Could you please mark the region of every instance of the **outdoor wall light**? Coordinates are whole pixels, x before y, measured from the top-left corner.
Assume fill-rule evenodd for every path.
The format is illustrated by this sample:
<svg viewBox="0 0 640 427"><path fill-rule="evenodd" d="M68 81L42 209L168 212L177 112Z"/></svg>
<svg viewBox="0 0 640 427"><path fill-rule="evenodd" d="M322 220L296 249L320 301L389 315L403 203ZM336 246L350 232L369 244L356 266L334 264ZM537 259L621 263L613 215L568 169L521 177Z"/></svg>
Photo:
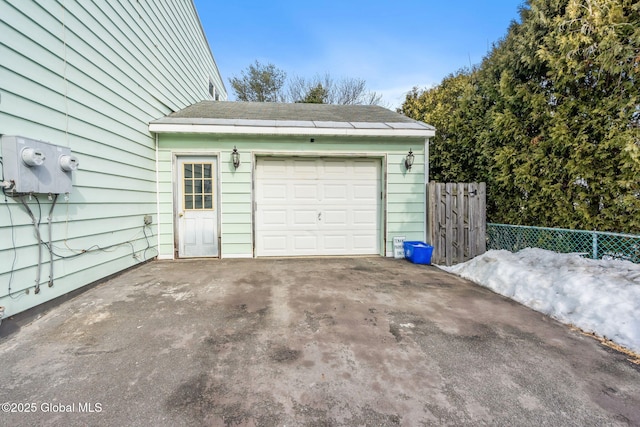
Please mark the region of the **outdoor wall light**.
<svg viewBox="0 0 640 427"><path fill-rule="evenodd" d="M240 164L240 155L235 145L232 154L232 159L235 170L236 168L237 170Z"/></svg>
<svg viewBox="0 0 640 427"><path fill-rule="evenodd" d="M405 166L407 171L411 170L414 160L414 155L411 149L411 147L405 159Z"/></svg>

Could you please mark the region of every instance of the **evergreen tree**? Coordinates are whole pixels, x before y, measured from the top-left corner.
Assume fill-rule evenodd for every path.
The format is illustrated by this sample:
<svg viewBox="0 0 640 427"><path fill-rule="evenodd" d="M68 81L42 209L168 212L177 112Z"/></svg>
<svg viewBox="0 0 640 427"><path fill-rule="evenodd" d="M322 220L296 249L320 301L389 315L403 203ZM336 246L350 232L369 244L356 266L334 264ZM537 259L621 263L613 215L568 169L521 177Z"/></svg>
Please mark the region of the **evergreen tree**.
<svg viewBox="0 0 640 427"><path fill-rule="evenodd" d="M295 102L300 103L311 103L322 104L327 102L328 92L319 82L318 84L309 90L303 99Z"/></svg>
<svg viewBox="0 0 640 427"><path fill-rule="evenodd" d="M422 92L414 91L408 95L402 110L407 115L433 124L443 134L434 140L431 161L438 180L465 181L484 177L488 185L488 219L493 222L640 233L640 84L637 79L640 66L640 2L629 0L531 0L521 11L521 23L512 23L505 38L497 44L475 72L448 76L438 87Z"/></svg>
<svg viewBox="0 0 640 427"><path fill-rule="evenodd" d="M476 138L476 130L484 125L484 108L478 95L475 82L476 70L461 70L448 76L436 87L420 92L415 88L408 95L399 112L418 120L437 125L436 135L430 142L430 178L436 181L447 182L456 182L484 181L488 178L485 173L486 168L482 166L484 157Z"/></svg>
<svg viewBox="0 0 640 427"><path fill-rule="evenodd" d="M242 71L240 77L233 77L229 80L235 93L236 98L240 101L269 102L279 102L283 100L282 89L286 80L286 73L270 63L266 65L261 64L258 60L253 63L247 69Z"/></svg>

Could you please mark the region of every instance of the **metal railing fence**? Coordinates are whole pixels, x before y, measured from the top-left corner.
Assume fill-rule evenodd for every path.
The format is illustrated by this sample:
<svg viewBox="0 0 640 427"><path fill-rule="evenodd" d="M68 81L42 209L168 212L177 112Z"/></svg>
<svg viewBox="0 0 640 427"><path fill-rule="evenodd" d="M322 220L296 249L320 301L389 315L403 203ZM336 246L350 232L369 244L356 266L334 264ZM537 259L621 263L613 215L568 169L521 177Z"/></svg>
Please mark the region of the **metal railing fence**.
<svg viewBox="0 0 640 427"><path fill-rule="evenodd" d="M503 249L515 252L528 247L545 249L561 253L580 253L592 259L617 259L640 263L640 236L616 233L579 230L487 223L487 249Z"/></svg>

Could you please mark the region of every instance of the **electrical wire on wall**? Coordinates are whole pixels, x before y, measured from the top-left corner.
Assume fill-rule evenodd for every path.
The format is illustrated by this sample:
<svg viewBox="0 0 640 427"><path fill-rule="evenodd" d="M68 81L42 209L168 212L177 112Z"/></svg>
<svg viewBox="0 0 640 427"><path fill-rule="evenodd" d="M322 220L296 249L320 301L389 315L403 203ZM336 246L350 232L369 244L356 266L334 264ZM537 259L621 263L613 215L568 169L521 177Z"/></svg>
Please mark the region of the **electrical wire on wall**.
<svg viewBox="0 0 640 427"><path fill-rule="evenodd" d="M40 290L40 278L41 274L42 254L42 241L39 227L40 225L40 220L36 220L35 216L24 199L23 194L18 198L25 208L32 221L37 240L39 242L38 247L38 260L36 272L35 287L35 293L38 294ZM37 203L40 208L40 204L36 196L34 196Z"/></svg>
<svg viewBox="0 0 640 427"><path fill-rule="evenodd" d="M146 221L141 229L135 227L138 231L130 239L106 246L94 245L84 249L72 249L67 242L69 218L69 210L68 187L63 186L45 186L49 191L37 191L43 186L25 186L23 182L6 181L4 176L7 171L2 158L0 158L0 178L0 187L3 192L5 204L8 214L13 254L10 271L7 272L9 276L7 294L3 294L15 300L20 291L19 297L29 293L30 289L34 288L36 294L40 293L42 282L42 269L45 262L43 255L43 247L48 251L49 275L47 283L49 287L53 287L55 278L54 265L57 259L70 259L83 255L100 251L105 252L114 251L123 246L130 246L132 258L140 262L147 261L147 252L152 249L147 232L149 225ZM37 259L35 281L34 285L14 291L14 281L18 276L15 271L18 263L18 250L16 242L17 227L14 221L14 214L16 210L9 203L9 196L13 199L15 206L22 208L31 220L36 240L37 248ZM60 194L64 191L67 204L64 244L66 248L55 247L53 239L54 213ZM50 204L47 217L48 233L48 239L43 237L43 232L41 228L43 216L43 209L38 194L48 194ZM11 144L18 144L17 137L9 137L6 141L1 134L3 151L6 146L18 153ZM29 140L39 150L53 150L52 146L40 141ZM143 234L146 247L137 251L134 243L140 242ZM76 168L67 171L61 164L62 172L49 166L50 170L56 173L70 172ZM20 173L16 170L11 170L11 177L21 177ZM77 168L77 161L69 154L65 156L72 159ZM37 213L33 208L33 199L37 205ZM45 157L42 153L38 153L42 161ZM26 266L24 270L30 269L34 265ZM68 250L72 254L63 254ZM63 178L70 178L68 174Z"/></svg>
<svg viewBox="0 0 640 427"><path fill-rule="evenodd" d="M15 239L15 225L14 227L12 212L8 201L8 197L6 193L6 188L2 185L2 193L3 191L5 205L7 209L10 223L11 233L11 237L13 253L13 257L11 265L11 269L9 273L8 290L8 296L12 299L18 299L25 294L20 294L16 297L12 291L12 284L17 256L17 251ZM5 175L1 174L2 180L4 183L4 176ZM4 165L0 158L0 165L4 166Z"/></svg>
<svg viewBox="0 0 640 427"><path fill-rule="evenodd" d="M141 228L145 238L147 246L143 251L142 260L136 254L135 248L132 242L134 242L140 234L140 231L130 238L127 241L104 247L94 245L86 249L76 249L69 246L68 241L69 213L69 199L65 197L66 205L64 241L65 248L56 247L57 250L67 250L73 253L72 255L60 255L54 252L54 255L62 259L74 258L83 254L98 251L108 252L116 249L119 247L127 244L131 246L132 253L132 257L137 260L144 262L151 258L146 257L147 250L152 249L146 230L151 227L147 223ZM156 248L156 254L152 256L158 256L158 252Z"/></svg>
<svg viewBox="0 0 640 427"><path fill-rule="evenodd" d="M145 225L141 230L124 242L121 242L106 246L94 245L83 249L71 248L65 238L65 248L59 247L47 242L41 241L41 243L51 251L51 253L59 259L70 259L94 252L111 252L120 247L128 245L131 247L132 257L141 261L146 261L146 251L151 248L146 231L147 226ZM133 244L141 233L144 234L147 246L143 251L143 259L140 259L136 252L135 247ZM62 255L56 251L67 250L73 253L70 255Z"/></svg>
<svg viewBox="0 0 640 427"><path fill-rule="evenodd" d="M139 261L143 262L147 260L147 252L151 247L147 232L148 225L145 224L136 234L126 241L106 246L93 245L85 249L74 249L70 247L64 239L66 248L57 247L53 243L52 235L53 221L53 213L59 194L50 195L51 203L47 219L48 223L48 242L43 240L40 228L42 220L42 208L39 200L37 196L32 194L27 195L21 194L17 196L31 220L38 243L38 259L35 283L35 293L38 294L40 290L41 280L42 256L42 245L49 251L49 275L48 286L52 287L54 283L54 275L53 264L56 259L72 259L87 254L97 252L111 252L123 246L130 246L133 258ZM13 296L16 292L12 292L11 286L16 260L16 251L13 219L11 215L11 211L8 205L7 195L3 187L3 192L5 195L5 202L9 211L11 224L14 254L9 283L9 296L15 299ZM146 249L138 251L135 250L134 242L139 239L140 234L143 234L146 242ZM38 206L38 215L36 216L27 202L27 198L35 200ZM57 252L61 250L68 250L74 252L70 255L64 255ZM137 253L142 251L142 260Z"/></svg>
<svg viewBox="0 0 640 427"><path fill-rule="evenodd" d="M147 246L146 247L143 252L143 261L147 259L146 256L147 250L149 250L151 246L146 231L148 225L145 224L143 228L143 231Z"/></svg>
<svg viewBox="0 0 640 427"><path fill-rule="evenodd" d="M47 216L48 224L48 243L50 267L48 287L52 287L54 283L53 264L52 238L52 217L53 211L57 201L59 195L55 194L53 197L48 217Z"/></svg>

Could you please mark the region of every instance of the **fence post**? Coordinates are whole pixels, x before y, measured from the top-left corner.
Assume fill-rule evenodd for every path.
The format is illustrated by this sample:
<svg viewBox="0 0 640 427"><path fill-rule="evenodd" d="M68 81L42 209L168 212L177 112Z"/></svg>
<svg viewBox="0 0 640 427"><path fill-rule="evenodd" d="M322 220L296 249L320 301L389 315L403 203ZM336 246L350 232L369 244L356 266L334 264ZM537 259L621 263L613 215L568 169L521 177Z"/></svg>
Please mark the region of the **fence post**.
<svg viewBox="0 0 640 427"><path fill-rule="evenodd" d="M592 233L592 254L593 254L592 258L594 259L598 259L598 236L596 232Z"/></svg>

